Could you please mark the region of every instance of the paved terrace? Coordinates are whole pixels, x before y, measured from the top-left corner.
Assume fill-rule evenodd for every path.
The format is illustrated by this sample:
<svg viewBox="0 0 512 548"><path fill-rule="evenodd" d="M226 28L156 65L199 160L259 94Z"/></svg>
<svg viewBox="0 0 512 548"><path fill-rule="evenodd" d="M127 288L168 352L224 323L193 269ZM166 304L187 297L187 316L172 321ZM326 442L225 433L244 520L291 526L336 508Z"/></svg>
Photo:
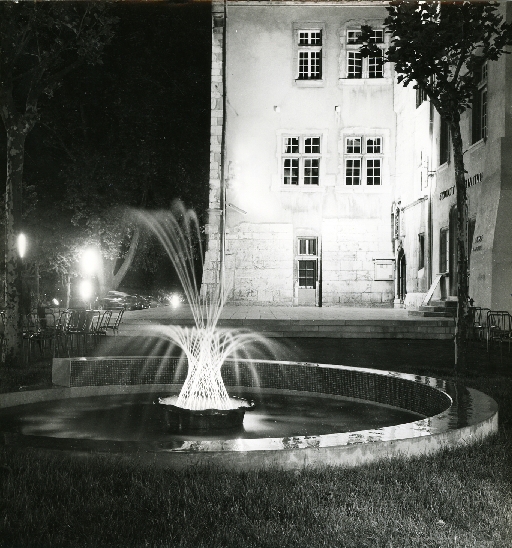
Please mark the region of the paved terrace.
<svg viewBox="0 0 512 548"><path fill-rule="evenodd" d="M229 305L224 307L219 324L223 327L246 327L270 337L317 337L350 338L451 339L454 332L454 320L450 318L434 318L410 316L406 309L382 308L326 307L238 306ZM193 318L189 306L183 306L175 310L169 306L137 311L126 311L118 334L126 336L139 335L144 327L157 324L170 325L193 325Z"/></svg>

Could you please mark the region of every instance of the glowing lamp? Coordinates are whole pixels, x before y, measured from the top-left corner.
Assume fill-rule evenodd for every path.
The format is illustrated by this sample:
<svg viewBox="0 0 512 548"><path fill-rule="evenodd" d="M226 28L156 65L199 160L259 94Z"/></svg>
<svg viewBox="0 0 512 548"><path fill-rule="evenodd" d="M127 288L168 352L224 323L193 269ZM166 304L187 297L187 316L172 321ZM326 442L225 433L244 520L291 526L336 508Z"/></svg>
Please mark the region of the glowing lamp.
<svg viewBox="0 0 512 548"><path fill-rule="evenodd" d="M20 258L24 258L25 254L26 254L27 242L26 236L22 233L18 234L17 243L18 254Z"/></svg>
<svg viewBox="0 0 512 548"><path fill-rule="evenodd" d="M93 294L93 286L90 280L83 280L80 284L79 289L80 295L83 301L87 301L90 300Z"/></svg>

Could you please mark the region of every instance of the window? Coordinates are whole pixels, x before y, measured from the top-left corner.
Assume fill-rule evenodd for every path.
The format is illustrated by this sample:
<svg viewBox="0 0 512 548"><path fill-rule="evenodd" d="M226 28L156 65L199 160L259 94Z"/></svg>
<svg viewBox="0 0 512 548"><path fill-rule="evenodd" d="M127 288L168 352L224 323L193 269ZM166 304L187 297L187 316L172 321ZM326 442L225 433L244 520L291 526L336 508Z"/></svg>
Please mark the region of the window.
<svg viewBox="0 0 512 548"><path fill-rule="evenodd" d="M318 238L298 238L298 283L300 288L312 289L316 288L317 276L318 254Z"/></svg>
<svg viewBox="0 0 512 548"><path fill-rule="evenodd" d="M417 108L424 102L428 99L428 97L425 91L425 90L418 86L416 89L416 108Z"/></svg>
<svg viewBox="0 0 512 548"><path fill-rule="evenodd" d="M425 264L425 237L423 233L422 233L418 235L418 270L420 270L424 268Z"/></svg>
<svg viewBox="0 0 512 548"><path fill-rule="evenodd" d="M447 122L441 117L440 129L439 150L439 165L443 165L444 163L448 162L449 158L449 148L450 144L449 131L449 127Z"/></svg>
<svg viewBox="0 0 512 548"><path fill-rule="evenodd" d="M284 185L299 185L318 186L320 177L321 143L321 136L283 136L282 170L282 180Z"/></svg>
<svg viewBox="0 0 512 548"><path fill-rule="evenodd" d="M476 220L477 219L473 218L468 220L468 231L467 235L468 241L467 254L468 266L468 270L470 266L470 261L473 243L475 228L476 224Z"/></svg>
<svg viewBox="0 0 512 548"><path fill-rule="evenodd" d="M364 184L368 186L378 186L382 185L382 156L383 150L382 137L378 136L350 136L345 138L345 184L349 186L356 186Z"/></svg>
<svg viewBox="0 0 512 548"><path fill-rule="evenodd" d="M475 143L487 137L487 63L484 62L475 73L477 84L477 89L474 91L472 105L472 143Z"/></svg>
<svg viewBox="0 0 512 548"><path fill-rule="evenodd" d="M322 30L318 29L310 29L306 30L297 30L298 44L298 67L297 80L318 80L322 78Z"/></svg>
<svg viewBox="0 0 512 548"><path fill-rule="evenodd" d="M439 272L442 273L448 272L448 235L449 233L448 228L442 228L440 231L440 246L439 244L440 255Z"/></svg>
<svg viewBox="0 0 512 548"><path fill-rule="evenodd" d="M359 51L360 45L358 41L361 34L361 29L348 29L347 34L346 45L347 63L346 78L351 79L358 79L369 78L371 79L384 77L383 62L383 58L382 53L376 56L363 58ZM373 29L370 41L376 44L384 44L384 29Z"/></svg>
<svg viewBox="0 0 512 548"><path fill-rule="evenodd" d="M317 238L299 238L298 243L298 255L312 255L317 256Z"/></svg>

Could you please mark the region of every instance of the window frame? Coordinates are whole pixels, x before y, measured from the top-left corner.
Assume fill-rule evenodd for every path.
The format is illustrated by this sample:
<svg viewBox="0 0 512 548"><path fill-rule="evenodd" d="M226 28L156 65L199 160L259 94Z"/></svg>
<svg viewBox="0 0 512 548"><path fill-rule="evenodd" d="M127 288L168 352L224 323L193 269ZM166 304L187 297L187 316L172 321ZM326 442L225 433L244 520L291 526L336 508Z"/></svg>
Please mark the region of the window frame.
<svg viewBox="0 0 512 548"><path fill-rule="evenodd" d="M357 29L356 25L351 25L346 27L345 42L345 60L346 64L344 78L350 80L379 80L385 78L384 64L382 60L385 48L385 32L384 27L373 28L373 32L382 35L379 39L371 41L381 49L381 61L377 62L378 57L367 57L363 58L359 52L360 44L357 43L357 39L361 32L361 25ZM350 69L358 65L360 68L357 72ZM358 58L358 63L353 62ZM380 66L380 70L376 69Z"/></svg>
<svg viewBox="0 0 512 548"><path fill-rule="evenodd" d="M293 57L293 65L292 70L293 84L298 87L321 87L325 85L325 73L324 69L325 65L326 48L324 46L326 38L326 26L324 22L306 22L296 22L292 23ZM314 53L318 55L319 73L317 77L301 77L300 63L301 53L307 56L308 62L308 74L311 74L311 59ZM316 32L320 33L320 43L301 44L300 37L301 33L307 33L311 39L311 35Z"/></svg>
<svg viewBox="0 0 512 548"><path fill-rule="evenodd" d="M297 253L296 257L297 271L297 279L298 287L304 289L315 289L318 283L319 269L319 238L312 236L301 236L297 238ZM301 263L306 264L306 276L301 276ZM301 252L301 242L304 242L304 252ZM312 284L307 284L308 278L312 278L313 282ZM306 279L306 285L301 285L301 279ZM312 264L314 268L307 268L308 263ZM312 271L313 272L312 276L308 276L307 273Z"/></svg>
<svg viewBox="0 0 512 548"><path fill-rule="evenodd" d="M363 187L382 188L384 181L383 173L384 163L384 139L382 135L366 134L351 134L344 135L343 142L343 155L344 177L343 179L345 187ZM379 162L370 166L370 162ZM378 170L378 175L374 174L374 170ZM375 178L378 178L379 183L375 183ZM358 169L359 174L353 172ZM354 180L360 181L354 184ZM356 145L359 140L359 146Z"/></svg>
<svg viewBox="0 0 512 548"><path fill-rule="evenodd" d="M439 244L439 269L440 273L445 273L449 272L449 227L441 227L439 233L440 237Z"/></svg>
<svg viewBox="0 0 512 548"><path fill-rule="evenodd" d="M281 134L281 171L280 176L281 186L286 187L297 187L316 188L320 187L323 144L322 134L318 133L306 134L294 133ZM289 169L296 169L296 183L293 182L293 176L286 174ZM295 143L287 143L287 140L292 140L297 139L297 149L293 148ZM296 167L285 165L288 163L293 165L293 160L296 160ZM293 149L289 152L286 151L289 146ZM291 182L286 182L288 178ZM310 150L306 149L310 146ZM318 147L317 151L314 147Z"/></svg>
<svg viewBox="0 0 512 548"><path fill-rule="evenodd" d="M488 61L483 61L478 69L479 78L477 83L477 87L473 94L473 102L471 108L471 143L472 145L487 139L488 128L487 124L488 120L487 85L488 83Z"/></svg>

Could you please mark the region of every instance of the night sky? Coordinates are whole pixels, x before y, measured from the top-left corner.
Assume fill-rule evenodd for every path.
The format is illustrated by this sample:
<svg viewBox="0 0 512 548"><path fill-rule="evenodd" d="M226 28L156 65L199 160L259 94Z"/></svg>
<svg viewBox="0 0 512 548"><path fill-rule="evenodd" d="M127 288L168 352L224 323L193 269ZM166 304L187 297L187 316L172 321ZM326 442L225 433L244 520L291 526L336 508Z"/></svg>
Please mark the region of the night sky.
<svg viewBox="0 0 512 548"><path fill-rule="evenodd" d="M35 188L39 213L28 219L26 223L47 222L45 211L64 196L72 168L85 170L76 160L82 155L93 157L108 150L112 158L117 158L117 164L127 168L117 170L110 166L113 184L123 186L125 180L152 179L146 205L150 208L167 207L174 198L179 198L202 215L206 211L208 195L210 102L211 24L211 8L209 2L134 2L122 1L111 5L119 20L112 43L106 48L101 65L82 67L69 75L51 99L41 102L41 121L28 136L25 151L24 184ZM0 184L5 185L5 132L2 124L0 132ZM136 272L135 278L127 283L137 284ZM158 284L158 273L152 283Z"/></svg>

